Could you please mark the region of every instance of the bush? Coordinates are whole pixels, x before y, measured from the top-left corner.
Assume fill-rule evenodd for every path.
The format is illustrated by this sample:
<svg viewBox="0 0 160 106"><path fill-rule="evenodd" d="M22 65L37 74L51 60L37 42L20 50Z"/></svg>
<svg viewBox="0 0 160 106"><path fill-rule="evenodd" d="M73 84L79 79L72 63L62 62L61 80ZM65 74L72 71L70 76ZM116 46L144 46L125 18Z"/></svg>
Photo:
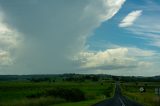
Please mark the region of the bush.
<svg viewBox="0 0 160 106"><path fill-rule="evenodd" d="M84 92L81 91L81 90L74 88L70 89L64 88L53 88L55 89L50 89L42 91L33 92L33 93L27 95L26 97L29 98L33 98L46 97L50 96L55 97L62 98L66 100L67 101L71 101L75 102L85 100L85 96Z"/></svg>
<svg viewBox="0 0 160 106"><path fill-rule="evenodd" d="M44 96L45 96L45 91L39 91L31 93L26 96L28 98L38 98Z"/></svg>
<svg viewBox="0 0 160 106"><path fill-rule="evenodd" d="M71 101L75 102L85 100L85 96L84 92L83 92L80 90L75 88L69 89L59 88L55 88L57 89L51 89L47 91L47 95L49 96L53 96L63 98L67 100L67 101Z"/></svg>
<svg viewBox="0 0 160 106"><path fill-rule="evenodd" d="M111 97L113 90L113 88L111 84L107 89L106 88L104 92L103 92L106 97Z"/></svg>

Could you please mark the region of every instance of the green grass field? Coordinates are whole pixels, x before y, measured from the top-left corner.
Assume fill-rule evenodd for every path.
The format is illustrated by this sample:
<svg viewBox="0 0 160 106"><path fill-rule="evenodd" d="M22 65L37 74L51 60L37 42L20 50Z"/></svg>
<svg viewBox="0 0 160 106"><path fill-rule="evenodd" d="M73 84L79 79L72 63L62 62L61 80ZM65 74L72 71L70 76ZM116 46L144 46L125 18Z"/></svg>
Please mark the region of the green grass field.
<svg viewBox="0 0 160 106"><path fill-rule="evenodd" d="M10 82L0 82L0 106L74 106L72 105L81 106L89 106L93 104L97 103L97 102L110 97L113 95L113 91L114 85L111 83L103 82L94 82L90 81L80 82L69 82L65 81L51 82L18 82L12 81ZM56 88L70 89L73 88L80 89L85 95L85 100L76 102L66 100L65 98L57 97L54 96L49 94L46 95L45 93L46 91L51 89L55 89ZM105 91L108 89L108 92Z"/></svg>
<svg viewBox="0 0 160 106"><path fill-rule="evenodd" d="M121 84L123 94L131 99L135 100L136 101L137 101L145 106L160 106L160 96L159 98L156 94L155 96L155 88L160 87L160 83L158 82L143 82L139 83L131 82L129 83L125 83ZM147 90L145 92L141 93L140 93L139 89L141 88L139 87L143 87Z"/></svg>

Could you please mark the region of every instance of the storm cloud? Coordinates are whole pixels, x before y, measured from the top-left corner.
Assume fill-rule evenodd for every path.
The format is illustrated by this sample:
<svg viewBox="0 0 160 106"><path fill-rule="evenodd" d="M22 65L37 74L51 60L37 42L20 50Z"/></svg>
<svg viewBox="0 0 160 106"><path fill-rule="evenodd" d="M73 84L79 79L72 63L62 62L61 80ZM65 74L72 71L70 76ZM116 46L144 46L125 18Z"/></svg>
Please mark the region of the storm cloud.
<svg viewBox="0 0 160 106"><path fill-rule="evenodd" d="M93 32L96 28L100 26L102 22L106 21L115 15L119 10L124 2L124 0L117 0L116 2L113 0L94 0L96 1L90 0L16 0L12 1L8 0L0 0L0 4L1 10L5 16L4 20L5 24L11 27L17 31L19 36L22 40L18 45L20 46L12 51L8 51L11 53L14 52L14 56L13 54L11 58L15 58L13 64L2 69L0 73L5 74L30 74L57 73L76 72L78 64L73 62L71 58L72 56L77 54L85 48L85 44L87 39Z"/></svg>

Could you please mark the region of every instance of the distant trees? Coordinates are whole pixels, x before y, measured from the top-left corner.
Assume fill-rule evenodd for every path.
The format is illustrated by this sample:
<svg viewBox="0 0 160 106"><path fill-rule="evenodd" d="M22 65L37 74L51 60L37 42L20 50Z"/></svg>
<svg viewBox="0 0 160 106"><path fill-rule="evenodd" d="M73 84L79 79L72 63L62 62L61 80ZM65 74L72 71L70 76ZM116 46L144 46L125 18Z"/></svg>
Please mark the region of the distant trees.
<svg viewBox="0 0 160 106"><path fill-rule="evenodd" d="M55 82L55 80L53 80L50 78L30 78L32 79L28 79L32 82Z"/></svg>
<svg viewBox="0 0 160 106"><path fill-rule="evenodd" d="M86 80L80 77L67 77L69 78L64 78L63 81L73 81L80 82L84 82Z"/></svg>
<svg viewBox="0 0 160 106"><path fill-rule="evenodd" d="M137 77L131 76L133 77L126 77L128 76L124 77L121 76L117 77L113 76L112 78L115 80L117 80L119 77L120 81L127 82L135 82L137 86L138 84L138 82L158 82L159 80L160 79L156 79L153 77Z"/></svg>
<svg viewBox="0 0 160 106"><path fill-rule="evenodd" d="M120 77L116 76L112 76L112 79L116 81L119 81L120 79Z"/></svg>
<svg viewBox="0 0 160 106"><path fill-rule="evenodd" d="M63 78L63 81L70 81L83 82L87 80L94 81L95 82L100 80L100 77L97 75L76 75L74 76L69 76L65 78Z"/></svg>
<svg viewBox="0 0 160 106"><path fill-rule="evenodd" d="M55 80L71 81L82 82L86 81L87 80L93 81L106 80L110 79L110 80L126 82L159 82L160 80L160 76L150 77L143 77L127 76L115 76L103 74L96 74L98 75L94 74L54 74L56 75L52 74L54 75L0 75L0 81L25 81L40 82L44 81L51 82L55 82Z"/></svg>

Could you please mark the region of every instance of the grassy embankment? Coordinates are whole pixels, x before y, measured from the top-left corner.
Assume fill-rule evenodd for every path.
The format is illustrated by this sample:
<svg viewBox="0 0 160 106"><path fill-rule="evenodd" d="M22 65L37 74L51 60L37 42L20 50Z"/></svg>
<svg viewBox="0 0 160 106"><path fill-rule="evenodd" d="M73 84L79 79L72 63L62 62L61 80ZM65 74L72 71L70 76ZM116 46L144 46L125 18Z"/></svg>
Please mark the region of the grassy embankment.
<svg viewBox="0 0 160 106"><path fill-rule="evenodd" d="M32 82L0 82L0 106L74 106L72 105L81 106L89 106L93 104L106 98L108 98L112 96L113 92L113 84L109 83L111 82L106 83L106 82L102 84L101 82L90 82L92 81L84 82L79 82L81 83L75 82L68 82L60 81L58 82L51 83L47 82L40 82L36 83ZM74 98L72 98L68 100L66 96L68 95L72 95L76 97L80 95L80 97L82 94L82 97L84 93L84 100L78 99L76 99L80 101L72 100ZM65 92L61 93L58 91L59 89L66 90ZM54 92L60 93L61 94L57 94L62 96L55 96L55 94ZM81 91L73 90L72 92L72 89L77 89ZM67 93L67 91L71 92L73 93Z"/></svg>
<svg viewBox="0 0 160 106"><path fill-rule="evenodd" d="M127 97L140 103L144 105L145 106L160 106L160 97L158 98L159 97L155 95L155 88L160 87L160 83L158 82L144 82L138 83L132 82L130 83L125 83L121 84L122 91L123 95L127 96ZM139 87L143 87L147 90L145 92L141 93L140 93L139 89L141 88Z"/></svg>

